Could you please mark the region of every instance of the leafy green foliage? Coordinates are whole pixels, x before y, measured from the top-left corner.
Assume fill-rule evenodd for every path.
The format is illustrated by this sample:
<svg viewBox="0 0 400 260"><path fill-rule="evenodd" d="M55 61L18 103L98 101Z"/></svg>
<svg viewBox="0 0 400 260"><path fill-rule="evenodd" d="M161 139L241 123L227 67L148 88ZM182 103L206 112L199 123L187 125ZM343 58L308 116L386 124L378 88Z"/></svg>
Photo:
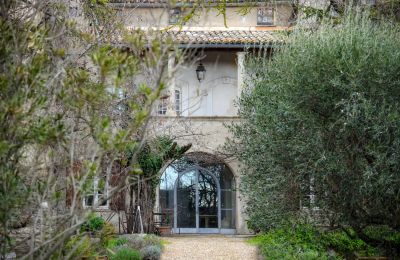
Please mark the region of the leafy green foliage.
<svg viewBox="0 0 400 260"><path fill-rule="evenodd" d="M137 195L130 198L139 198L135 204L141 206L144 222L144 231L149 233L154 232L153 217L153 212L156 190L160 181L160 171L164 166L172 161L180 158L184 153L190 149L191 144L183 146L178 145L173 139L172 137L166 136L159 136L147 141L137 156L138 165L133 169L137 172L139 168L141 173L137 178L142 180L138 188L135 181L131 187L131 192ZM130 151L128 150L126 154L127 160L130 161L135 151ZM130 223L134 220L131 216ZM131 232L131 231L128 227L128 231Z"/></svg>
<svg viewBox="0 0 400 260"><path fill-rule="evenodd" d="M387 225L398 231L400 210L399 174L400 168L400 107L398 101L400 97L400 33L398 25L384 22L375 23L360 15L346 17L338 26L327 22L314 31L298 29L293 32L287 45L279 46L271 59L265 61L263 56L249 61L249 71L257 76L248 82L254 87L246 90L240 101L239 113L243 120L230 128L235 138L231 140L230 148L246 166L243 176L241 189L248 198L247 205L250 227L256 230L266 230L280 224L282 219L299 216L300 209L307 207L312 210L317 207L330 216L330 224L349 224L361 237L363 228L371 223ZM309 195L315 195L315 200L311 202Z"/></svg>
<svg viewBox="0 0 400 260"><path fill-rule="evenodd" d="M90 257L94 255L95 255L93 247L91 242L89 236L85 235L83 236L79 235L75 235L70 238L65 247L65 255L70 255L71 258L86 257Z"/></svg>
<svg viewBox="0 0 400 260"><path fill-rule="evenodd" d="M37 2L14 0L0 6L0 124L5 127L0 128L0 201L0 255L4 255L20 243L12 243L11 230L33 226L33 222L42 224L34 226L41 230L26 234L40 233L41 239L33 239L20 255L29 254L28 258L48 258L52 253L61 256L61 245L77 230L97 204L90 209L81 207L84 197L92 196L105 187L105 178L115 162L124 159L128 149L132 155L125 168L138 169L137 155L146 132L146 125L154 102L158 99L168 80L166 71L168 58L172 50L176 49L171 41L164 41L159 37L151 37L151 43L142 31L126 32L105 0L88 0L74 2L75 6L67 6L71 2L55 1L41 1ZM103 232L98 230L101 223L91 220L81 229L90 232ZM78 13L83 12L83 17L71 18L68 7L79 8ZM115 45L116 34L126 49ZM152 75L144 80L138 79L137 75L148 75ZM112 233L109 229L103 237ZM103 203L102 198L95 203ZM30 241L28 236L22 241ZM140 172L132 170L133 175ZM94 187L95 179L98 185Z"/></svg>
<svg viewBox="0 0 400 260"><path fill-rule="evenodd" d="M103 226L99 233L100 241L103 246L107 246L110 240L114 239L116 236L116 230L113 224L106 222ZM120 240L119 242L121 242Z"/></svg>
<svg viewBox="0 0 400 260"><path fill-rule="evenodd" d="M346 259L356 253L360 256L374 256L379 255L379 250L366 244L363 240L357 238L355 232L347 231L356 236L352 239L347 233L342 230L324 230L318 229L309 224L287 223L278 228L272 229L266 233L258 235L250 241L260 247L262 255L267 259Z"/></svg>
<svg viewBox="0 0 400 260"><path fill-rule="evenodd" d="M128 243L128 240L125 238L112 238L114 239L110 239L107 244L107 248L111 248L112 250L112 248L124 245Z"/></svg>
<svg viewBox="0 0 400 260"><path fill-rule="evenodd" d="M167 136L158 136L149 142L140 153L138 161L144 173L150 176L159 173L159 171L167 160L180 158L191 146L178 146L171 137Z"/></svg>
<svg viewBox="0 0 400 260"><path fill-rule="evenodd" d="M101 231L106 224L105 220L101 217L93 214L93 215L89 217L89 218L81 227L81 231L92 232Z"/></svg>
<svg viewBox="0 0 400 260"><path fill-rule="evenodd" d="M321 235L316 229L309 225L294 225L292 226L288 225L281 228L273 229L268 232L268 233L260 235L251 240L251 242L256 244L260 247L262 255L267 259L328 259L327 251L323 243L321 243Z"/></svg>
<svg viewBox="0 0 400 260"><path fill-rule="evenodd" d="M142 260L140 252L134 249L128 248L122 248L114 254L110 256L110 260Z"/></svg>
<svg viewBox="0 0 400 260"><path fill-rule="evenodd" d="M386 241L394 245L395 246L399 246L400 244L400 231L398 231L386 225L372 225L365 227L363 231L369 237L376 240L382 241Z"/></svg>
<svg viewBox="0 0 400 260"><path fill-rule="evenodd" d="M353 252L356 252L364 256L372 256L377 255L377 250L367 244L362 240L358 238L350 238L345 232L341 231L328 231L323 233L323 242L329 247L333 248L337 252L344 256Z"/></svg>

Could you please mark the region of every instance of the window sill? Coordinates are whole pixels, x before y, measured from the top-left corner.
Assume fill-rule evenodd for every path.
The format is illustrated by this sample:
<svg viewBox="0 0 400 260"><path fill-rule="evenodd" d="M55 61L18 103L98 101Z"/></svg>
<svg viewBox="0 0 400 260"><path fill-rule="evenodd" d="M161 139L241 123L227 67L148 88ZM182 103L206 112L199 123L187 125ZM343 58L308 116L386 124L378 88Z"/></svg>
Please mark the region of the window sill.
<svg viewBox="0 0 400 260"><path fill-rule="evenodd" d="M109 210L109 206L100 206L96 208L95 207L94 211L105 211ZM93 207L91 206L83 206L84 209L90 209Z"/></svg>

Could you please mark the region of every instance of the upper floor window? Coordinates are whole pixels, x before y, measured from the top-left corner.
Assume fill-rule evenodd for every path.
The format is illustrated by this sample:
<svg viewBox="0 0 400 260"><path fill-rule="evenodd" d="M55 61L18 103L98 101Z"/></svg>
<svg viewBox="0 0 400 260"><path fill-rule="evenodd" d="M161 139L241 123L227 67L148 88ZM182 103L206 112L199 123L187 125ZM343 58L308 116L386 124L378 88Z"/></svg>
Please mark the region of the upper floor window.
<svg viewBox="0 0 400 260"><path fill-rule="evenodd" d="M165 97L161 99L160 98L157 108L157 114L160 115L166 115L167 110L168 106L168 99L169 98Z"/></svg>
<svg viewBox="0 0 400 260"><path fill-rule="evenodd" d="M177 115L180 116L182 112L182 96L181 91L180 89L176 89L174 93L175 102L175 106L172 108L174 108ZM160 115L166 115L167 113L169 102L169 97L167 96L160 99L157 108L157 114Z"/></svg>
<svg viewBox="0 0 400 260"><path fill-rule="evenodd" d="M261 7L257 9L257 25L272 26L274 25L274 8L270 7Z"/></svg>
<svg viewBox="0 0 400 260"><path fill-rule="evenodd" d="M181 8L171 8L169 11L169 24L176 24L178 23L180 18L181 18Z"/></svg>
<svg viewBox="0 0 400 260"><path fill-rule="evenodd" d="M93 181L93 186L90 192L85 197L83 203L84 207L92 207L93 205L97 205L97 208L108 208L108 201L103 201L107 196L107 182L106 178L103 178L95 177Z"/></svg>

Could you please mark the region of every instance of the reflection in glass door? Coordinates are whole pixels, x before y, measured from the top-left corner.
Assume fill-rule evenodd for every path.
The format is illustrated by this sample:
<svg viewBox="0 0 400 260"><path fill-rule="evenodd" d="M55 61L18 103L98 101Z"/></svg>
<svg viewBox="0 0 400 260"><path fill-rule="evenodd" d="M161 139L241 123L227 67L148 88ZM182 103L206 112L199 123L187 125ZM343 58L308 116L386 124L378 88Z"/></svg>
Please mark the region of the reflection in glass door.
<svg viewBox="0 0 400 260"><path fill-rule="evenodd" d="M199 228L219 228L218 221L218 200L219 202L218 195L218 187L212 175L207 173L203 171L199 171L198 176L198 191L199 197L198 201L199 223Z"/></svg>
<svg viewBox="0 0 400 260"><path fill-rule="evenodd" d="M191 171L185 173L178 179L177 188L177 204L176 202L177 208L177 226L183 228L196 228L196 195L197 171Z"/></svg>
<svg viewBox="0 0 400 260"><path fill-rule="evenodd" d="M174 226L181 231L194 232L212 232L219 233L221 215L220 206L220 187L215 176L205 170L200 169L196 169L184 173L177 179L175 194L176 203L175 212L177 218Z"/></svg>

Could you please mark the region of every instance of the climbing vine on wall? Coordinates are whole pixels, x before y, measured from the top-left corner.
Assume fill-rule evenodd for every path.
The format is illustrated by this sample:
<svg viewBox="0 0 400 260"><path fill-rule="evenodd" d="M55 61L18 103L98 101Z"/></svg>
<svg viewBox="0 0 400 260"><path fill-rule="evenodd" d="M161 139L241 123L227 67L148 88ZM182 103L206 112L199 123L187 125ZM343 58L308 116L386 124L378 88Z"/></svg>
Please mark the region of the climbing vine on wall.
<svg viewBox="0 0 400 260"><path fill-rule="evenodd" d="M165 166L173 161L182 157L190 148L191 144L180 146L170 136L159 136L146 142L138 156L138 166L142 173L138 175L133 175L129 182L126 189L120 192L120 195L114 199L111 208L114 210L123 210L126 220L125 232L129 233L134 232L140 232L141 230L139 223L135 217L139 206L141 210L140 214L142 219L143 227L143 232L150 233L154 231L153 212L155 200L156 190L160 180L159 176L160 172ZM120 164L114 172L111 185L115 186L119 184L118 180L122 174L126 174L127 162L131 160L133 153L129 149L126 153L126 157Z"/></svg>

